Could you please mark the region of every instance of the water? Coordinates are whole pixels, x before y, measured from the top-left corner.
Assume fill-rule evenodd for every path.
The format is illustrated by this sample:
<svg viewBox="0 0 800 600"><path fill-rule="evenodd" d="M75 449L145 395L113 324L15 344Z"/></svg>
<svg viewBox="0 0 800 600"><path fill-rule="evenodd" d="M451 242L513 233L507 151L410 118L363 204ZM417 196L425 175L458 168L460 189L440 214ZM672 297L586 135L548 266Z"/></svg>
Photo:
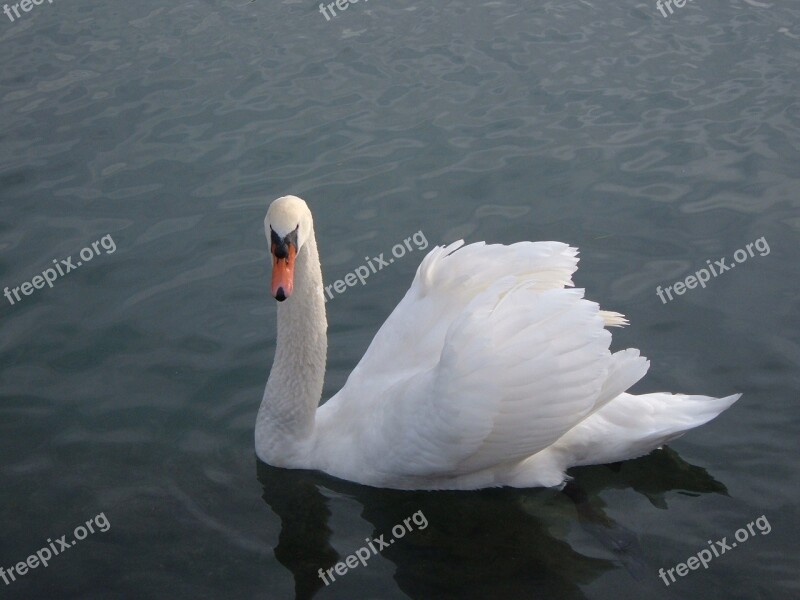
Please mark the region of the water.
<svg viewBox="0 0 800 600"><path fill-rule="evenodd" d="M2 123L0 285L14 288L87 247L92 259L12 304L0 297L0 566L7 569L102 512L111 524L0 589L3 598L265 598L473 598L790 598L800 593L797 527L798 266L800 117L796 4L694 1L665 19L652 3L362 2L326 21L314 2L56 2L33 7L13 23L0 13ZM269 263L262 222L269 200L287 193L302 195L313 209L327 285L420 230L430 242L558 239L581 247L578 281L602 306L628 314L632 326L615 334L615 348L639 347L653 364L635 392L666 390L745 397L722 417L654 454L613 468L602 466L572 470L580 491L571 498L550 490L492 490L470 493L397 492L365 488L313 473L286 472L257 464L252 428L275 346L275 303L268 295ZM411 280L424 251L415 250L329 302L330 359L325 398L337 390ZM419 511L429 523L326 587L316 574ZM772 527L666 587L658 575L763 515ZM665 304L655 292L763 237L771 248ZM115 242L115 252L90 245L106 236Z"/></svg>

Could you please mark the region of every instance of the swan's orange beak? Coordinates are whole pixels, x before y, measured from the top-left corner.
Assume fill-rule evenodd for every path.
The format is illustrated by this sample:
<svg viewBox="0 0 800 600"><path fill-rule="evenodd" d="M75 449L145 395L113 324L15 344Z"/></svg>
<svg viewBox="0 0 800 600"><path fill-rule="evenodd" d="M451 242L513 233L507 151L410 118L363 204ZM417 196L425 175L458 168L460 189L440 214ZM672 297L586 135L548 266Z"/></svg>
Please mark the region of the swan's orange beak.
<svg viewBox="0 0 800 600"><path fill-rule="evenodd" d="M272 281L271 290L272 294L277 300L281 302L285 300L292 294L295 262L297 251L294 244L290 243L283 245L283 251L280 251L274 244L272 249L273 259Z"/></svg>

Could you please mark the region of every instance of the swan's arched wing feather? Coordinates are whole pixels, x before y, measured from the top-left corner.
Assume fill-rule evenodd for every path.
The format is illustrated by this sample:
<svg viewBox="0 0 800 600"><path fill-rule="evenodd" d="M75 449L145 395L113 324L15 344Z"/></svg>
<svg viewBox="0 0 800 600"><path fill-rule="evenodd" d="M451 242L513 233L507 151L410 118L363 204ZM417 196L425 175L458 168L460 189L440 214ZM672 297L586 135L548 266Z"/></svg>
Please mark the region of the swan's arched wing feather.
<svg viewBox="0 0 800 600"><path fill-rule="evenodd" d="M399 396L403 391L399 384L393 391L398 397L387 399L386 410L392 413L392 406L405 413L390 421L404 428L412 412L418 415L413 423L416 446L400 443L405 432L385 432L388 437L396 436L398 441L395 469L430 467L422 476L459 475L521 460L548 446L595 409L611 362L609 350L610 334L604 329L597 305L582 298L582 290L552 290L540 292L505 281L478 297L448 331L439 362L430 373L417 376L405 390L414 390L415 397ZM415 456L420 452L440 459L425 465L415 464Z"/></svg>
<svg viewBox="0 0 800 600"><path fill-rule="evenodd" d="M560 242L522 242L510 245L476 243L464 246L462 239L445 247L437 246L428 253L422 262L407 293L377 333L365 354L350 376L346 387L351 385L360 388L370 384L376 373L381 373L382 382L388 386L415 373L429 369L438 363L445 336L450 326L473 299L501 279L509 278L516 283L526 282L533 290L543 291L572 285L571 277L577 268L577 249Z"/></svg>

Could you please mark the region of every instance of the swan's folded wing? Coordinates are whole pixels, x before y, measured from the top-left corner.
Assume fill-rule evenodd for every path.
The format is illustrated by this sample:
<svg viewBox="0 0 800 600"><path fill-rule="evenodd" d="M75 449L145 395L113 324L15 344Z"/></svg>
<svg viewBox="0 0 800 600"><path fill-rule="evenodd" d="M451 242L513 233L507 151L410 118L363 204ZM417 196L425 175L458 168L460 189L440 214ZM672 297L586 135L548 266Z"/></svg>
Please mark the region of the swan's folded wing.
<svg viewBox="0 0 800 600"><path fill-rule="evenodd" d="M583 299L583 290L571 289L536 290L534 286L516 283L512 278L504 278L474 299L447 331L436 365L390 387L375 410L374 428L364 439L366 449L391 448L391 453L379 458L382 469L412 477L453 477L519 461L549 446L606 400L602 387L615 361L608 350L610 338L596 304Z"/></svg>
<svg viewBox="0 0 800 600"><path fill-rule="evenodd" d="M572 286L571 276L578 267L577 249L560 242L522 242L510 245L475 243L464 246L462 239L445 247L437 246L428 253L418 269L414 280L407 293L379 330L364 356L351 374L347 385L358 389L373 384L376 373L380 373L383 384L387 387L439 364L445 337L452 324L464 311L470 302L502 280L526 284L531 290L542 291Z"/></svg>

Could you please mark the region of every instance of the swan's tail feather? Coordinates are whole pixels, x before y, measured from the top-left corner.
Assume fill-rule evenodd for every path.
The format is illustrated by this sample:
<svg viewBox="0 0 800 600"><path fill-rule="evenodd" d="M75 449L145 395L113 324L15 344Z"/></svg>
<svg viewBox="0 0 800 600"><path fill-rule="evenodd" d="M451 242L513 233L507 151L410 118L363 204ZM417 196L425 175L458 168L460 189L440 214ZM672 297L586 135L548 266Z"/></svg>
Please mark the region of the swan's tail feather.
<svg viewBox="0 0 800 600"><path fill-rule="evenodd" d="M642 456L695 428L712 420L738 400L742 394L736 394L721 398L698 395L662 393L637 395L623 393L574 427L551 446L519 464L514 471L513 485L520 487L529 485L559 486L569 478L564 473L568 467L613 463Z"/></svg>
<svg viewBox="0 0 800 600"><path fill-rule="evenodd" d="M569 464L573 466L610 463L638 457L679 437L688 431L712 420L740 398L741 394L718 398L700 395L673 394L661 392L639 395L623 393L563 436L555 445L573 456Z"/></svg>

